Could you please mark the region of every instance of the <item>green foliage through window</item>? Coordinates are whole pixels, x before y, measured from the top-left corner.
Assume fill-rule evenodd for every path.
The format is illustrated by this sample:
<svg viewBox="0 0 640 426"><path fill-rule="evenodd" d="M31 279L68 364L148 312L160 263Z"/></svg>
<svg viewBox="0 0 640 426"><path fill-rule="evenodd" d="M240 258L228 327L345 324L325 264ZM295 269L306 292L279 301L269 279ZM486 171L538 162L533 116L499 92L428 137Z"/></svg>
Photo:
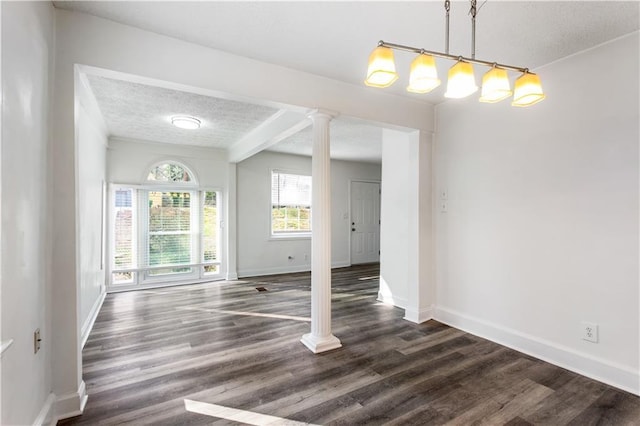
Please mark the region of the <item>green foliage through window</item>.
<svg viewBox="0 0 640 426"><path fill-rule="evenodd" d="M149 181L172 182L190 182L192 179L188 171L182 166L176 163L166 162L168 163L163 163L156 166L149 172L147 179Z"/></svg>
<svg viewBox="0 0 640 426"><path fill-rule="evenodd" d="M311 232L311 176L289 174L272 171L271 200L271 221L272 225L271 229L273 234Z"/></svg>
<svg viewBox="0 0 640 426"><path fill-rule="evenodd" d="M120 284L133 283L145 275L156 277L172 274L198 273L205 275L219 274L218 194L214 191L176 190L155 191L143 189L123 188L114 191L113 242L113 267L112 282ZM145 272L140 274L126 269L136 269Z"/></svg>

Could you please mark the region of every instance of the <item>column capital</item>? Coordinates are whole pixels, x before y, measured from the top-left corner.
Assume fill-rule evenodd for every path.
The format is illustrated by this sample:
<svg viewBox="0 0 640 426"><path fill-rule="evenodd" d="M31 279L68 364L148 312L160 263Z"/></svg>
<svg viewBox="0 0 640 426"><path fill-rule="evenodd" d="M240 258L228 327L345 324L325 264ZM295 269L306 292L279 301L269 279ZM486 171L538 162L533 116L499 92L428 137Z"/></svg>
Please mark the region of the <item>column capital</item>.
<svg viewBox="0 0 640 426"><path fill-rule="evenodd" d="M307 117L311 119L313 119L317 117L325 117L329 119L327 120L330 120L339 116L339 113L334 111L318 108L319 109L314 109L307 112Z"/></svg>

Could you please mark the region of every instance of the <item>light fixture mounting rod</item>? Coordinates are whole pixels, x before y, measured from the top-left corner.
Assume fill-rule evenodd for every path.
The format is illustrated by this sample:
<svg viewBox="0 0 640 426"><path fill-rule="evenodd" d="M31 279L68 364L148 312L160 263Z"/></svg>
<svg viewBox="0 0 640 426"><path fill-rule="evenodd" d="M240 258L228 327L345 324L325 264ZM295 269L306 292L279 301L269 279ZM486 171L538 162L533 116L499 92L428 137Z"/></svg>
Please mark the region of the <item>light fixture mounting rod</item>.
<svg viewBox="0 0 640 426"><path fill-rule="evenodd" d="M471 7L470 11L472 23L471 51L471 58L475 60L475 50L476 22L476 17L477 11L476 4L476 0L470 0L471 2Z"/></svg>
<svg viewBox="0 0 640 426"><path fill-rule="evenodd" d="M446 11L445 30L445 50L446 54L449 54L449 37L450 9L450 0L445 0L444 6Z"/></svg>
<svg viewBox="0 0 640 426"><path fill-rule="evenodd" d="M394 43L386 42L380 39L378 46L420 54L427 54L436 57L458 61L459 60L489 67L497 67L509 70L525 73L529 72L528 68L513 66L499 63L492 61L487 61L474 58L469 58L458 55L454 55L447 53L438 52Z"/></svg>

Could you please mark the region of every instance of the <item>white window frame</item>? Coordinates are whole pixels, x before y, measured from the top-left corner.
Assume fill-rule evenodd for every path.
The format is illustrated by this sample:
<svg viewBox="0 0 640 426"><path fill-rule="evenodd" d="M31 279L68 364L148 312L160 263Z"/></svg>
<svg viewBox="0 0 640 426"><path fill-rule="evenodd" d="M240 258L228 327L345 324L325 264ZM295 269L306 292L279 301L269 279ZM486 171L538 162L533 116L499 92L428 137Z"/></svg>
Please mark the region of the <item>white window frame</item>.
<svg viewBox="0 0 640 426"><path fill-rule="evenodd" d="M220 188L199 186L193 172L182 163L172 160L163 160L150 166L144 175L145 184L132 184L110 183L108 191L108 235L107 290L111 292L193 283L224 279L226 272L224 261L226 257L226 250L222 244L224 216L223 192ZM149 219L148 194L152 192L189 192L191 196L190 212L191 216L191 234L196 233L200 236L192 239L191 264L152 267L143 264L147 254L149 233L147 232ZM113 220L115 216L115 194L118 189L133 189L131 204L133 213L132 224L132 253L134 265L130 268L115 268L115 224ZM204 262L204 206L206 192L216 192L216 260ZM187 182L146 181L149 171L156 166L165 163L177 164L190 174L191 181ZM192 267L192 272L182 273L172 273L153 276L148 273L153 269L169 269L177 266ZM124 283L113 283L114 272L132 272L132 280ZM217 272L205 272L205 267L211 265L217 266ZM193 228L197 223L197 229Z"/></svg>
<svg viewBox="0 0 640 426"><path fill-rule="evenodd" d="M202 216L199 211L191 207L195 206L200 206L199 199L200 192L192 186L178 188L167 185L164 181L162 185L145 186L137 192L139 204L143 207L145 214L140 214L141 210L138 210L138 224L139 228L138 239L139 243L138 250L138 265L143 263L148 263L148 256L149 240L151 235L148 229L148 223L150 218L148 200L149 192L189 192L191 200L190 203L190 222L191 228L188 234L193 234L193 224L198 221L198 216ZM139 284L155 283L168 281L170 277L175 277L184 280L194 280L199 278L198 268L195 266L199 263L193 261L197 256L196 252L200 244L197 242L202 238L192 239L190 258L193 262L187 264L155 266L147 266L140 268L145 270L139 273ZM151 271L156 270L177 268L180 267L191 268L191 272L175 272L158 275L152 275Z"/></svg>
<svg viewBox="0 0 640 426"><path fill-rule="evenodd" d="M200 256L199 260L202 264L200 274L201 278L216 278L223 279L226 274L221 259L224 255L224 251L222 235L224 231L223 224L223 218L224 210L222 209L221 202L223 194L221 190L210 188L200 188L199 193L200 197L199 211L204 213L204 205L207 192L216 192L216 225L217 229L216 236L216 245L217 249L216 258L214 261L205 262L204 255L204 214L200 214L200 223L201 237L197 239L198 249ZM218 273L206 272L203 268L210 265L214 265L218 266Z"/></svg>
<svg viewBox="0 0 640 426"><path fill-rule="evenodd" d="M274 232L273 225L273 209L272 186L273 173L302 176L312 178L311 173L298 170L276 169L270 169L268 182L269 186L269 240L287 240L310 239L312 235L312 230L306 231L288 231ZM311 229L311 221L312 207L310 202L310 208L309 225Z"/></svg>

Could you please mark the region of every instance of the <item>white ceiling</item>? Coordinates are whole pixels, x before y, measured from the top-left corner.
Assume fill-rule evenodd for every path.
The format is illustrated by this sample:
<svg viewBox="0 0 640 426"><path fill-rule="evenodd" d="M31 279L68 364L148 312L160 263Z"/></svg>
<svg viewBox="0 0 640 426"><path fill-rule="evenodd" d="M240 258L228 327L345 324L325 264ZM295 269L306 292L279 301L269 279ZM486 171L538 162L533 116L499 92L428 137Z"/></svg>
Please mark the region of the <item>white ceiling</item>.
<svg viewBox="0 0 640 426"><path fill-rule="evenodd" d="M109 131L111 137L144 141L227 149L280 111L276 108L207 96L94 75L87 75L87 79ZM361 161L377 163L381 161L382 129L378 127L353 118L339 116L331 121L331 158L350 161ZM311 157L312 147L311 127L308 127L270 147L271 151ZM171 124L171 116L186 115L196 117L201 121L201 127L196 130L178 129Z"/></svg>
<svg viewBox="0 0 640 426"><path fill-rule="evenodd" d="M362 84L368 55L380 39L432 50L444 50L444 1L375 2L371 1L339 2L265 2L261 1L183 2L69 2L55 1L55 7L76 10L228 52L358 85ZM476 54L478 58L532 69L640 29L640 2L547 1L511 2L478 0ZM451 53L470 56L469 1L451 1ZM396 60L401 77L393 87L384 90L432 103L444 102L444 84L429 95L416 95L405 92L409 64L413 55L397 51ZM352 148L368 146L364 139L379 134L359 123L346 121L335 125L334 136L341 132L351 135ZM254 125L269 108L247 105L248 127L243 129L238 128L237 115L231 114L229 125L222 125L222 132L237 133ZM302 151L300 136L295 136L273 149ZM111 132L123 132L136 126L106 117ZM446 72L451 62L438 60L441 79L446 80ZM203 101L220 106L225 103L219 100ZM352 131L345 130L350 124L356 126ZM242 116L241 108L234 111ZM204 115L194 110L193 115ZM117 113L115 108L108 115Z"/></svg>
<svg viewBox="0 0 640 426"><path fill-rule="evenodd" d="M115 137L167 143L212 147L226 149L279 110L273 108L228 100L114 79L90 75L88 79L111 135ZM171 117L176 115L186 115L196 117L201 121L201 128L197 130L186 130L175 127L171 124Z"/></svg>
<svg viewBox="0 0 640 426"><path fill-rule="evenodd" d="M331 143L331 158L343 160L374 162L380 162L382 154L382 129L352 118L340 116L331 121L330 135ZM299 155L311 156L312 150L312 127L307 128L269 148L270 151L287 153Z"/></svg>

